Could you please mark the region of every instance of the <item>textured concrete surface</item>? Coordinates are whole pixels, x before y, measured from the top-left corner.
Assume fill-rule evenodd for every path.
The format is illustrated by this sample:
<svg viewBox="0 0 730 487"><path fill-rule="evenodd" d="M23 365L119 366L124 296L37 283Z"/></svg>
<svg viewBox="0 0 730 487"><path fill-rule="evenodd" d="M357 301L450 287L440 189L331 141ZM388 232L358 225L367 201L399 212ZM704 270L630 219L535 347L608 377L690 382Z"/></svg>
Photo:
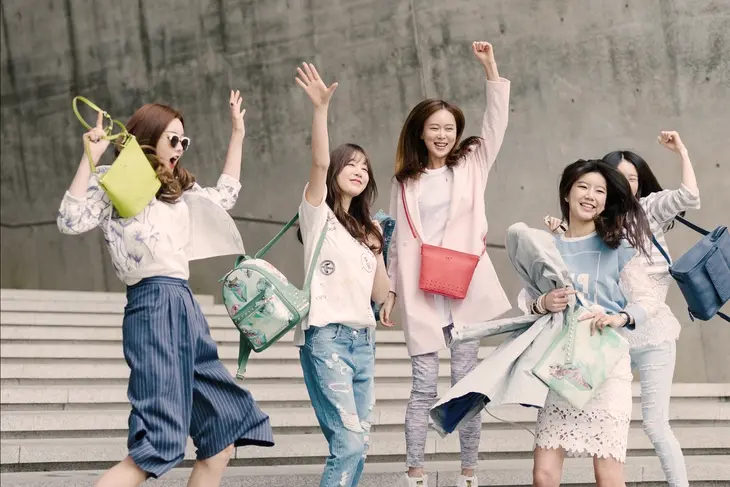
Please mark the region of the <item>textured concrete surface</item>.
<svg viewBox="0 0 730 487"><path fill-rule="evenodd" d="M60 236L53 223L58 205L81 156L81 129L69 108L72 96L83 93L123 120L141 103L159 100L182 109L194 145L182 161L206 184L213 184L221 167L229 131L226 97L229 87L240 88L245 96L247 129L242 193L234 212L248 250L256 250L275 234L278 225L296 211L309 164L310 105L293 81L295 64L304 60L316 61L326 79L341 82L331 109L331 142L358 141L370 154L381 191L376 207L386 207L397 135L408 110L425 96L439 96L460 104L468 117L467 134L475 133L484 103L482 73L469 52L469 41L486 38L494 44L501 73L512 80L510 125L486 195L491 243L500 245L509 224L521 220L537 226L545 212L557 212L556 185L561 168L578 157L596 157L619 147L636 149L650 161L664 186L676 187L681 179L676 158L657 145L654 138L661 129L679 129L696 166L704 207L691 218L708 228L728 221L730 181L726 126L730 126L730 4L723 0L621 1L442 0L178 1L6 0L0 9L1 190L2 256L1 287L121 291L98 231L76 238ZM724 346L730 341L730 328L720 321L689 323L679 291L672 289L669 303L686 326L678 350L677 381L730 382L730 359ZM231 257L192 264L192 284L196 291L218 295L218 278L232 265ZM297 283L302 279L301 248L293 235L285 238L270 258ZM508 294L514 297L518 283L502 251L495 248L491 253ZM675 256L688 248L698 237L679 227L667 237Z"/></svg>
<svg viewBox="0 0 730 487"><path fill-rule="evenodd" d="M308 487L318 487L322 467L318 465L302 465L289 467L228 467L221 483L222 487L263 487L289 485ZM478 474L481 486L526 486L532 484L531 461L522 459L506 460L481 460ZM3 485L9 487L90 487L101 472L70 472L24 473L3 475ZM730 480L730 466L727 461L727 456L697 456L688 458L688 476L693 487L722 485ZM646 487L665 484L658 460L654 457L629 457L625 467L625 478L629 487L638 486ZM394 485L403 473L401 464L366 464L363 478L360 485L364 487L378 487ZM566 459L562 485L594 485L593 469L589 459ZM429 484L438 487L454 487L460 468L458 462L429 462L426 472L429 476ZM174 470L164 478L150 483L160 487L183 487L191 470L182 468Z"/></svg>

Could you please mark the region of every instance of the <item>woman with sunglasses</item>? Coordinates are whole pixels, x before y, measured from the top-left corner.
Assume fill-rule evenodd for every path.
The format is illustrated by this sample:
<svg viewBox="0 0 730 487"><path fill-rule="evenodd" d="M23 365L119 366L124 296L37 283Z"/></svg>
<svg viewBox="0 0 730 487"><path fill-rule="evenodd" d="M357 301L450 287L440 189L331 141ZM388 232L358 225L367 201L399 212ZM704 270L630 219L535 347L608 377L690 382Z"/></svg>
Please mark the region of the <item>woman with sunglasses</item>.
<svg viewBox="0 0 730 487"><path fill-rule="evenodd" d="M268 416L259 409L249 392L238 386L220 360L206 320L188 285L190 259L221 254L221 241L232 241L231 248L241 248L240 237L225 210L232 210L238 195L243 141L245 132L240 92L230 93L230 110L233 128L223 171L215 187L203 188L195 182L195 177L180 165L180 160L190 143L184 132L184 121L181 113L165 105L147 103L133 114L126 126L144 150L162 185L154 200L136 217L121 218L99 183L99 177L110 168L101 166L92 174L87 156L83 156L75 177L61 203L57 223L62 234L77 235L101 226L117 277L127 285L127 300L122 328L124 356L130 369L128 395L132 409L129 417L128 456L105 473L97 483L97 487L138 486L149 477L160 477L183 460L189 435L197 449L197 458L188 483L189 487L217 486L236 445L273 446L273 438ZM94 161L98 161L108 146L100 114L95 128L84 135ZM207 231L219 228L207 221L205 235L192 235L191 225L201 219L201 206L213 220L223 221L220 231Z"/></svg>

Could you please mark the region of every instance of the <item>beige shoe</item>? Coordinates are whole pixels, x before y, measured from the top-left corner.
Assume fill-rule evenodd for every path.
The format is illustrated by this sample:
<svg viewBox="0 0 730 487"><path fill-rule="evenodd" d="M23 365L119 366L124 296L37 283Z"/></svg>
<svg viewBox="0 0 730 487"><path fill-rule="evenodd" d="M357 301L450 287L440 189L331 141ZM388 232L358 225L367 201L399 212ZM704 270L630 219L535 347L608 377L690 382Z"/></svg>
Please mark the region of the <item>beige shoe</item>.
<svg viewBox="0 0 730 487"><path fill-rule="evenodd" d="M402 477L401 486L404 487L428 487L428 476L424 474L423 477L409 477L407 473Z"/></svg>
<svg viewBox="0 0 730 487"><path fill-rule="evenodd" d="M457 487L478 487L478 480L476 476L467 477L462 475L460 475L458 481Z"/></svg>

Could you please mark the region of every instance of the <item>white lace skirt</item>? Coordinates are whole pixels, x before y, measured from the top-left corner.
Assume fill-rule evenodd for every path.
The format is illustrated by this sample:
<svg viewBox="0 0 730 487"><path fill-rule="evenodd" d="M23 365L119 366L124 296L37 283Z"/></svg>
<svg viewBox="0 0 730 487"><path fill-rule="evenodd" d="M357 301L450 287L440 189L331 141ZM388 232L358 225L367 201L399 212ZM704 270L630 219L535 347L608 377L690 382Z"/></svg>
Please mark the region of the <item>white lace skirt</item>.
<svg viewBox="0 0 730 487"><path fill-rule="evenodd" d="M545 405L539 412L537 421L535 446L544 449L564 449L568 457L586 457L613 458L620 462L625 462L632 406L631 382L632 378L629 354L627 354L616 366L608 378L582 410L575 408L553 391L549 392Z"/></svg>

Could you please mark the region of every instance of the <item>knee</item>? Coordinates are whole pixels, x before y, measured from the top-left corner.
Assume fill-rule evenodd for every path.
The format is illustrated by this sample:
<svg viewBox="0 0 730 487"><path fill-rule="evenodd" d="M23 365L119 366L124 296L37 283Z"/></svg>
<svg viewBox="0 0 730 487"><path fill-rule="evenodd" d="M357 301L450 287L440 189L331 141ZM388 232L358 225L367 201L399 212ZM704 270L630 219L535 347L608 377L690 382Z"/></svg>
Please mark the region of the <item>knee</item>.
<svg viewBox="0 0 730 487"><path fill-rule="evenodd" d="M366 456L369 443L369 438L367 442L364 434L348 434L346 440L342 443L343 447L339 452L335 452L334 456L344 461L349 464L354 464Z"/></svg>
<svg viewBox="0 0 730 487"><path fill-rule="evenodd" d="M595 469L595 478L597 487L615 487L624 485L623 473L622 469L604 469Z"/></svg>
<svg viewBox="0 0 730 487"><path fill-rule="evenodd" d="M533 469L533 487L560 487L561 473L559 469L542 466L535 466Z"/></svg>
<svg viewBox="0 0 730 487"><path fill-rule="evenodd" d="M230 459L233 455L235 451L235 448L233 444L231 444L218 453L207 459L201 460L206 466L212 470L216 470L217 471L225 469Z"/></svg>

